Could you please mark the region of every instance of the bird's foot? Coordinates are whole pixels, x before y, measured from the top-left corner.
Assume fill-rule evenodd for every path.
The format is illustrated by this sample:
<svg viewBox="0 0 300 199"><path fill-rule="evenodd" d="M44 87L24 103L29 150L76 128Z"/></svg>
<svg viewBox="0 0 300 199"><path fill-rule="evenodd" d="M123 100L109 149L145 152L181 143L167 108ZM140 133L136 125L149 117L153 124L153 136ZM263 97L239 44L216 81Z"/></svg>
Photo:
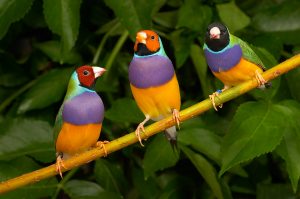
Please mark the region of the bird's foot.
<svg viewBox="0 0 300 199"><path fill-rule="evenodd" d="M142 132L145 132L144 125L144 123L143 122L139 124L135 131L136 136L137 136L141 146L144 147L144 146L141 139L141 135L140 135L142 130Z"/></svg>
<svg viewBox="0 0 300 199"><path fill-rule="evenodd" d="M215 103L215 98L218 97L220 93L222 93L224 89L220 90L218 90L212 94L210 95L209 96L210 99L215 110L218 111L217 107ZM222 108L223 104L221 104L217 106L220 108Z"/></svg>
<svg viewBox="0 0 300 199"><path fill-rule="evenodd" d="M145 133L145 131L144 126L146 122L150 119L150 116L148 115L146 115L146 117L143 122L141 122L138 126L135 131L136 136L137 136L141 146L144 147L144 145L142 143L141 134L140 136L141 132L141 131Z"/></svg>
<svg viewBox="0 0 300 199"><path fill-rule="evenodd" d="M259 74L259 70L256 70L255 75L256 80L258 81L258 85L259 87L267 83L267 82L262 76L260 72Z"/></svg>
<svg viewBox="0 0 300 199"><path fill-rule="evenodd" d="M105 158L108 154L105 146L105 144L109 143L109 141L104 140L106 141L97 141L96 146L96 147L100 147L103 148L105 154L104 156Z"/></svg>
<svg viewBox="0 0 300 199"><path fill-rule="evenodd" d="M173 118L177 125L178 129L180 129L180 115L178 110L177 109L173 109L172 112L172 114Z"/></svg>
<svg viewBox="0 0 300 199"><path fill-rule="evenodd" d="M64 164L63 161L61 154L60 156L59 154L56 160L56 172L59 173L60 177L63 178L62 171L62 167L65 169L67 169Z"/></svg>

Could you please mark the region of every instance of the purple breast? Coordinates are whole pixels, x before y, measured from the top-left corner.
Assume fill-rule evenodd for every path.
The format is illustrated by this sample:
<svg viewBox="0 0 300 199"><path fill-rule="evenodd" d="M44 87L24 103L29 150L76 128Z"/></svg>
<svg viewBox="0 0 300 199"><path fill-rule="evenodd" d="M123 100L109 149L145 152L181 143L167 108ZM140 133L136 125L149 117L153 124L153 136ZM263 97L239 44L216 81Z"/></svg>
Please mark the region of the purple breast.
<svg viewBox="0 0 300 199"><path fill-rule="evenodd" d="M217 72L226 71L238 64L242 56L242 50L240 46L238 45L236 45L232 47L227 49L223 52L217 53L212 52L207 49L204 49L204 53L206 58L207 63L209 67L213 72Z"/></svg>
<svg viewBox="0 0 300 199"><path fill-rule="evenodd" d="M163 56L155 55L156 56L142 57L143 58L138 57L134 57L130 64L129 69L129 80L131 84L138 88L145 88L162 85L172 79L172 78L174 74L174 70L172 62L168 58Z"/></svg>
<svg viewBox="0 0 300 199"><path fill-rule="evenodd" d="M102 101L98 94L95 92L85 92L65 102L64 104L62 113L63 121L68 122L72 124L79 125L92 124L98 124L102 122L103 121L104 113L104 106Z"/></svg>

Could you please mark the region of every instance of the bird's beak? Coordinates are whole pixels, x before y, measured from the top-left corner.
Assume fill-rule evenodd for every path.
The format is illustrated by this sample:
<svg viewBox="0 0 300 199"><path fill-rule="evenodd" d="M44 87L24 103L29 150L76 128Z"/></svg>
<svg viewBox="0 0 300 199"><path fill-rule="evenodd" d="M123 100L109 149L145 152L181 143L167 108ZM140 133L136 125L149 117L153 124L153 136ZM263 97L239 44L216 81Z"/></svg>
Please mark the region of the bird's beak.
<svg viewBox="0 0 300 199"><path fill-rule="evenodd" d="M217 27L213 27L210 31L210 39L220 39L220 35L221 33L219 28Z"/></svg>
<svg viewBox="0 0 300 199"><path fill-rule="evenodd" d="M220 39L220 35L218 34L210 34L210 39Z"/></svg>
<svg viewBox="0 0 300 199"><path fill-rule="evenodd" d="M146 44L147 34L145 32L141 31L142 32L138 32L136 38L136 40L139 42L137 43L141 43Z"/></svg>
<svg viewBox="0 0 300 199"><path fill-rule="evenodd" d="M101 67L94 66L92 68L96 79L97 78L99 77L107 70Z"/></svg>

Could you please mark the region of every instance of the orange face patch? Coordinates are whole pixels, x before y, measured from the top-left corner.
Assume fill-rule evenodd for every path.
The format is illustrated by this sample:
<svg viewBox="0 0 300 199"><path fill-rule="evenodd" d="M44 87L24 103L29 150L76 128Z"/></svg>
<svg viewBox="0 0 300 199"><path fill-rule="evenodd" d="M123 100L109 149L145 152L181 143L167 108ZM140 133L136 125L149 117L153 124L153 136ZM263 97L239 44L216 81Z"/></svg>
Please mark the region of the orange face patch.
<svg viewBox="0 0 300 199"><path fill-rule="evenodd" d="M152 52L156 52L158 51L160 47L159 38L158 34L151 30L142 30L137 33L136 41L134 47L134 49L135 53L138 49L138 44L141 43L145 43L146 46L148 50Z"/></svg>

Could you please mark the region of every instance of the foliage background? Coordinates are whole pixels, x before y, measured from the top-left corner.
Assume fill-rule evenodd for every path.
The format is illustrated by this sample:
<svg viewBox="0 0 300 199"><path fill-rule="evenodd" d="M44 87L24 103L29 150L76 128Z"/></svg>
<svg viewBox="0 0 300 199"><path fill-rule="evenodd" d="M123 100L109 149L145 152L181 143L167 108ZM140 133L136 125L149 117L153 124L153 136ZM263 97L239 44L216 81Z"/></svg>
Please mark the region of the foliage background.
<svg viewBox="0 0 300 199"><path fill-rule="evenodd" d="M207 69L202 49L204 35L207 25L214 21L221 21L228 25L231 32L247 41L260 56L267 67L271 67L300 51L300 2L296 0L238 0L234 1L222 0L124 0L85 0L5 0L0 2L0 181L49 165L55 161L55 156L52 132L55 117L63 98L70 75L76 66L87 64L105 66L109 71L96 83L96 89L100 94L106 106L106 111L101 140L112 140L133 131L143 117L132 98L129 87L127 70L133 53L133 40L137 31L141 29L155 29L161 36L167 53L173 62L180 83L183 108L202 100L215 90L223 86ZM83 166L65 174L64 180L54 177L14 191L0 197L5 198L159 198L291 198L299 198L298 185L300 173L300 103L299 85L300 68L273 81L271 90L256 90L225 104L224 108L216 112L212 110L182 124L179 136L179 152L173 153L163 134L159 134L145 141L146 147L142 148L137 144Z"/></svg>

